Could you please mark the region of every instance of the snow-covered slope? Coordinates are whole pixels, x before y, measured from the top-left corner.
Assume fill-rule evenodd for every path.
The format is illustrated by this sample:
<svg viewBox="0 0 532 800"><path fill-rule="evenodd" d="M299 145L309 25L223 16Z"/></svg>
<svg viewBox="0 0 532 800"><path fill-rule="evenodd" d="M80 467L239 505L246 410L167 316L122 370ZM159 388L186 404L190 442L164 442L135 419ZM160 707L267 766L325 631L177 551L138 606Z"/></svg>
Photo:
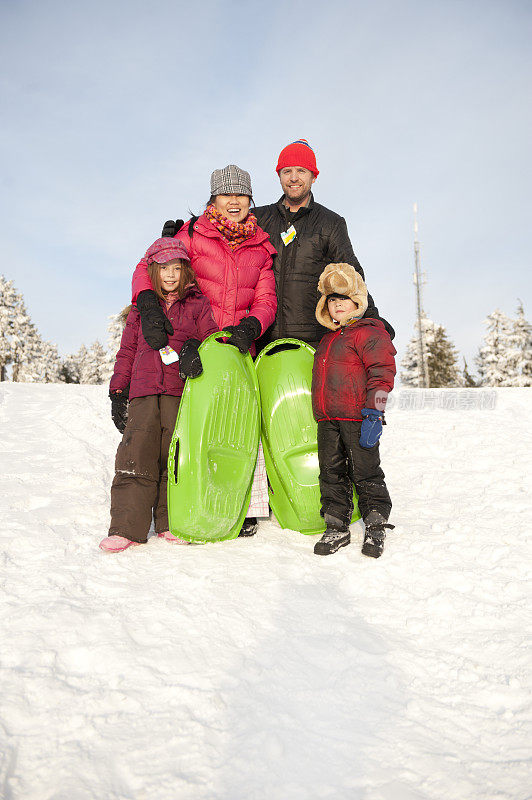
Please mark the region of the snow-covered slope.
<svg viewBox="0 0 532 800"><path fill-rule="evenodd" d="M0 796L8 800L214 800L307 800L317 798L380 800L524 800L530 796L530 685L527 681L527 570L531 561L527 535L532 516L530 506L531 390L396 392L383 438L383 464L394 504L392 531L383 557L376 562L360 555L362 524L352 525L353 545L325 559L312 555L314 538L280 530L274 522L261 523L257 537L198 547L179 547L151 538L148 545L117 555L105 555L96 548L108 525L109 489L119 435L112 426L105 387L3 384L0 388L2 520L0 691Z"/></svg>

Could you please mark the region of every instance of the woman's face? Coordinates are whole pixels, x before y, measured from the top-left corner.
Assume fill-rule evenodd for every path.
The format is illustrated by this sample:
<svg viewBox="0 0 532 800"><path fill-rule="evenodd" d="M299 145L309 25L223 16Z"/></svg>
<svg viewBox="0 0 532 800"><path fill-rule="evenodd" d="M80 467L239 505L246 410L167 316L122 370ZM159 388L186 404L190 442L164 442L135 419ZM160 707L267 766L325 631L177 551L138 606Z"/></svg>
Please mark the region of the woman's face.
<svg viewBox="0 0 532 800"><path fill-rule="evenodd" d="M225 218L235 222L240 223L244 221L249 213L250 203L250 197L246 195L226 194L220 194L215 197L214 202L214 206Z"/></svg>

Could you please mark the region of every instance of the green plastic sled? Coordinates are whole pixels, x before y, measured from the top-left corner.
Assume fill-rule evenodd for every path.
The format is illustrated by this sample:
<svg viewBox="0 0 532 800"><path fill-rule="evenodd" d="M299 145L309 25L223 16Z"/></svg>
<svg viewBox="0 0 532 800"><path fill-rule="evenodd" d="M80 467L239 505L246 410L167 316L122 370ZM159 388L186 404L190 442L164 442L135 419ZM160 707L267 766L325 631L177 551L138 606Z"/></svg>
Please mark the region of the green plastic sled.
<svg viewBox="0 0 532 800"><path fill-rule="evenodd" d="M314 348L298 339L286 338L274 341L263 349L255 363L260 392L262 414L261 433L269 485L269 495L270 505L280 526L306 534L317 534L324 532L325 524L320 512L319 470L317 447L317 425L312 414L311 385ZM352 521L360 518L355 494L355 507Z"/></svg>
<svg viewBox="0 0 532 800"><path fill-rule="evenodd" d="M220 541L237 537L242 526L249 503L260 432L260 412L257 379L250 354L241 355L237 348L223 343L221 333L215 333L205 340L199 349L204 371L200 377L186 382L170 447L168 465L168 498L169 528L172 534L187 541L204 542Z"/></svg>

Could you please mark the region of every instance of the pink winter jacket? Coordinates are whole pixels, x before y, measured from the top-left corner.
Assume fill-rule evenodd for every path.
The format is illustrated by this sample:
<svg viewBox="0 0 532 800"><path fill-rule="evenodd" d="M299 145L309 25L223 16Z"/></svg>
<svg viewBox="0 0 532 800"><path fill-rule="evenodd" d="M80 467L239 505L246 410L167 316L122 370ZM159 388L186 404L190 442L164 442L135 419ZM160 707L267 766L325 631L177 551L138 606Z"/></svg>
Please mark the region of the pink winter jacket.
<svg viewBox="0 0 532 800"><path fill-rule="evenodd" d="M184 382L179 375L179 362L168 365L163 364L159 351L151 348L146 342L142 334L139 311L133 306L129 313L115 362L114 372L110 382L110 391L124 389L129 385L129 400L146 395L164 394L180 397L183 391ZM161 299L162 309L173 325L174 333L169 336L169 344L178 354L187 338L196 338L202 340L218 330L214 320L208 300L196 287L190 287L183 299L174 301L168 310Z"/></svg>
<svg viewBox="0 0 532 800"><path fill-rule="evenodd" d="M263 332L271 325L275 317L277 306L274 274L272 270L272 260L277 251L270 243L268 235L259 227L255 235L233 251L221 234L203 214L194 224L193 237L188 236L188 221L175 236L186 245L191 257L191 263L201 290L210 301L215 320L220 329L227 325L235 325L248 315L253 316L259 320ZM146 260L142 259L136 267L132 282L134 303L140 291L153 288L147 270Z"/></svg>

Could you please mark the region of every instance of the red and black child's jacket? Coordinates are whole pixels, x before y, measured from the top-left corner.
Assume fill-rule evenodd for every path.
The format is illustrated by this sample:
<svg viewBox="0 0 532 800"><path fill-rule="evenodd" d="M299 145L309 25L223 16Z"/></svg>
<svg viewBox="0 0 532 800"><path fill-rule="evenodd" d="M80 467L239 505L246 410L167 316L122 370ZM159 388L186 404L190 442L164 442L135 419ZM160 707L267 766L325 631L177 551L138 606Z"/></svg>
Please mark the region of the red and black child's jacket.
<svg viewBox="0 0 532 800"><path fill-rule="evenodd" d="M315 420L362 420L361 408L374 408L383 412L388 394L393 388L396 369L394 356L396 352L389 335L380 319L364 318L347 324L338 330L327 333L321 340L315 354L312 378L312 401Z"/></svg>

